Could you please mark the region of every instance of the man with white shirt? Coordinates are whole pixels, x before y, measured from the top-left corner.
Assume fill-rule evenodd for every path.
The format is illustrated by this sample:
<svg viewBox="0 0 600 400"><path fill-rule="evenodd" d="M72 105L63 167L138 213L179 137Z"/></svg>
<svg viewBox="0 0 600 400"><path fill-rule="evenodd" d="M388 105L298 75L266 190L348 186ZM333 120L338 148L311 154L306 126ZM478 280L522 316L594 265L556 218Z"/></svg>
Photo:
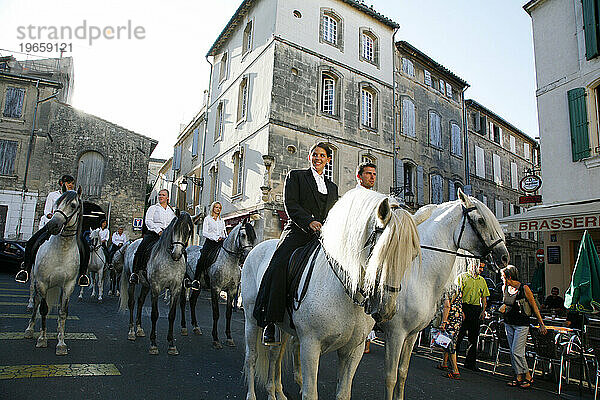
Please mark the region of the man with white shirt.
<svg viewBox="0 0 600 400"><path fill-rule="evenodd" d="M120 226L117 231L114 232L111 239L112 244L109 249L109 264L111 264L114 254L117 250L123 246L123 244L127 242L127 236L124 232L124 227Z"/></svg>
<svg viewBox="0 0 600 400"><path fill-rule="evenodd" d="M144 234L143 239L138 248L134 257L133 270L129 281L132 285L139 283L138 272L145 269L152 247L158 240L163 231L167 228L170 223L175 217L175 213L168 204L169 198L169 194L166 189L162 189L158 195L159 203L150 206L146 212L145 221L148 232Z"/></svg>
<svg viewBox="0 0 600 400"><path fill-rule="evenodd" d="M368 189L373 189L375 185L377 172L376 171L376 165L370 162L366 161L359 164L357 168L357 174L356 178L358 183L357 182L357 187L362 187Z"/></svg>
<svg viewBox="0 0 600 400"><path fill-rule="evenodd" d="M285 180L284 193L284 203L286 212L289 218L283 231L276 249L262 280L255 304L253 315L256 319L259 326L264 327L263 342L269 345L277 344L275 336L275 323L283 321L286 304L286 282L288 262L294 250L308 243L316 237L316 233L320 231L329 211L338 199L338 189L335 183L324 176L325 165L331 161L332 150L327 143L319 142L311 148L309 154L310 168L304 169L291 170Z"/></svg>

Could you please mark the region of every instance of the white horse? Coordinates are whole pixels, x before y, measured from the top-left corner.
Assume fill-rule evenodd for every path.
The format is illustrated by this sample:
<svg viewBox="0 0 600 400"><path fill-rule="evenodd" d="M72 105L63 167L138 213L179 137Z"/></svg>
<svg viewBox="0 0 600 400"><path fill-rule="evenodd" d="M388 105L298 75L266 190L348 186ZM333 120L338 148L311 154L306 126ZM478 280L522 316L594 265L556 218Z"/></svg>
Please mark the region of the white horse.
<svg viewBox="0 0 600 400"><path fill-rule="evenodd" d="M80 257L77 244L77 238L81 231L82 212L81 188L77 191L68 191L62 194L56 202L54 215L46 225L48 230L52 235L46 242L41 245L37 253L33 269L32 282L34 282L35 293L31 319L25 333L25 338L33 338L36 316L39 307L42 323L40 335L35 347L47 347L46 322L49 306L56 304L59 294L58 343L56 347L56 355L65 355L69 352L64 341L65 333L65 324L68 314L68 303L77 281L80 263Z"/></svg>
<svg viewBox="0 0 600 400"><path fill-rule="evenodd" d="M144 336L141 326L141 312L146 295L151 291L152 307L151 317L152 323L152 331L150 337L151 345L148 353L155 355L159 353L156 341L156 324L159 316L158 303L158 297L165 288L169 289L172 294L168 318L169 324L167 339L169 343L168 354L173 355L179 354L173 340L173 326L175 318L177 302L181 290L186 268L184 253L193 228L192 220L189 214L185 212L181 212L178 217L174 218L169 225L162 233L159 239L152 248L145 272L139 274L141 286L140 294L138 300L138 311L136 323L138 331L134 331L133 314L135 284L129 284L130 269L133 262L133 255L129 264L129 256L126 256L126 263L121 278L120 310L124 311L128 308L130 312L130 318L128 340L135 340L136 336ZM129 255L129 250L135 251L139 245L133 249L136 240L125 253Z"/></svg>
<svg viewBox="0 0 600 400"><path fill-rule="evenodd" d="M103 302L104 277L106 266L106 258L99 235L99 230L95 229L90 234L90 258L87 270L90 276L92 290L91 297L93 299L96 295L96 284L98 287L98 302ZM85 287L82 287L78 297L80 301L82 300Z"/></svg>
<svg viewBox="0 0 600 400"><path fill-rule="evenodd" d="M246 221L242 221L233 228L222 244L215 260L208 268L206 272L206 279L199 278L202 285L211 291L211 300L213 315L213 327L212 332L214 348L219 349L223 347L218 338L219 298L221 291L227 292L226 315L226 345L233 347L235 344L231 335L231 319L234 299L237 299L241 275L240 265L254 246L256 239L256 234L252 225ZM194 277L201 250L201 246L190 246L187 250L187 269L189 277ZM195 311L196 303L200 292L196 290L192 290L190 297L191 322L194 334L202 334L198 326ZM186 302L185 291L180 294L181 320L181 328L183 336L187 334L187 329L185 317L185 306Z"/></svg>
<svg viewBox="0 0 600 400"><path fill-rule="evenodd" d="M114 295L118 297L120 294L118 282L123 271L123 267L125 262L125 256L127 249L131 243L131 241L128 241L125 243L114 252L112 259L112 268L109 273L110 279L109 296Z"/></svg>
<svg viewBox="0 0 600 400"><path fill-rule="evenodd" d="M317 399L317 374L320 355L332 351L337 351L339 362L338 373L337 400L350 400L352 379L363 353L364 343L374 324L374 318L383 321L390 319L395 313L395 303L404 273L419 253L419 238L413 219L406 211L391 206L389 197L373 191L358 188L349 191L333 206L322 229L321 245L310 257L315 260L311 279L303 290L309 267L304 272L296 296L300 298L305 295L292 316L295 329L291 329L288 317L280 326L286 332L297 337L299 342L303 399ZM281 386L281 361L285 347L286 336L281 346L269 351L260 341L260 331L252 314L258 289L263 275L277 244L277 240L270 240L257 245L247 257L242 270L242 296L246 319L245 330L246 353L245 366L248 388L247 399L256 400L254 384L255 373L266 387L271 400L286 399Z"/></svg>
<svg viewBox="0 0 600 400"><path fill-rule="evenodd" d="M505 237L497 220L489 208L473 197L466 196L459 188L458 200L437 205L423 206L414 217L419 221L425 219L418 227L422 250L422 265L419 267L415 264L407 278L403 281L402 288L397 299L397 312L392 319L379 325L384 330L386 339L385 354L385 380L387 400L404 398L404 388L412 350L419 332L428 326L434 315L444 290L454 279L457 273L455 263L459 249L466 250L478 257L485 258L490 254L498 265L508 265L509 257L505 242Z"/></svg>

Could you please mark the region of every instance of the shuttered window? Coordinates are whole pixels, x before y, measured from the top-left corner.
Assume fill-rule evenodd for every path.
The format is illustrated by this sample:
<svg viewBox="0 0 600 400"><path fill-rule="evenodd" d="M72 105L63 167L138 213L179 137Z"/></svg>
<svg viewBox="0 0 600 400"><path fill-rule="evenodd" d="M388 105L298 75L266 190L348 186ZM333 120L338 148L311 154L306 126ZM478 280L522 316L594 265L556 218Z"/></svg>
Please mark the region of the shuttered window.
<svg viewBox="0 0 600 400"><path fill-rule="evenodd" d="M432 87L432 79L431 74L428 70L424 70L424 81L425 85Z"/></svg>
<svg viewBox="0 0 600 400"><path fill-rule="evenodd" d="M531 160L531 152L529 143L525 143L523 144L524 158L527 160Z"/></svg>
<svg viewBox="0 0 600 400"><path fill-rule="evenodd" d="M402 69L404 73L412 77L416 76L415 75L414 65L411 60L407 59L408 58L403 58L402 61Z"/></svg>
<svg viewBox="0 0 600 400"><path fill-rule="evenodd" d="M481 178L485 178L485 168L484 149L480 147L476 146L475 147L475 155L476 171L476 175Z"/></svg>
<svg viewBox="0 0 600 400"><path fill-rule="evenodd" d="M433 111L429 111L429 137L431 145L437 147L441 147L442 143L441 142L441 119L440 115Z"/></svg>
<svg viewBox="0 0 600 400"><path fill-rule="evenodd" d="M97 152L93 151L88 151L81 156L78 168L77 182L82 188L82 194L84 197L89 196L100 196L103 184L105 161L104 156Z"/></svg>
<svg viewBox="0 0 600 400"><path fill-rule="evenodd" d="M431 190L431 203L436 204L441 204L443 201L443 183L442 185L443 180L441 175L434 174L430 176Z"/></svg>
<svg viewBox="0 0 600 400"><path fill-rule="evenodd" d="M416 195L418 205L423 205L424 203L424 170L422 166L417 166L416 172L417 184L417 197Z"/></svg>
<svg viewBox="0 0 600 400"><path fill-rule="evenodd" d="M195 128L193 132L192 147L192 157L194 157L198 155L199 132L199 128Z"/></svg>
<svg viewBox="0 0 600 400"><path fill-rule="evenodd" d="M449 201L452 201L457 199L456 196L456 188L455 183L453 180L449 180L449 198L448 196Z"/></svg>
<svg viewBox="0 0 600 400"><path fill-rule="evenodd" d="M499 185L502 185L501 163L501 160L499 155L497 154L493 154L493 170L494 182Z"/></svg>
<svg viewBox="0 0 600 400"><path fill-rule="evenodd" d="M599 29L598 0L582 0L585 39L586 51L586 59L589 60L599 55Z"/></svg>
<svg viewBox="0 0 600 400"><path fill-rule="evenodd" d="M570 122L572 149L572 158L574 162L590 156L588 126L586 102L586 94L584 88L576 88L567 92L568 98Z"/></svg>
<svg viewBox="0 0 600 400"><path fill-rule="evenodd" d="M0 140L0 175L9 176L13 175L14 171L14 165L16 157L17 145L17 141L4 140Z"/></svg>
<svg viewBox="0 0 600 400"><path fill-rule="evenodd" d="M172 166L173 164L173 170L177 171L181 169L181 158L182 150L181 146L176 146L174 149L173 161Z"/></svg>
<svg viewBox="0 0 600 400"><path fill-rule="evenodd" d="M497 219L503 218L504 216L503 202L499 200L495 200L495 214Z"/></svg>
<svg viewBox="0 0 600 400"><path fill-rule="evenodd" d="M412 100L408 97L402 97L402 134L411 137L416 137L416 127L415 106Z"/></svg>
<svg viewBox="0 0 600 400"><path fill-rule="evenodd" d="M517 190L518 188L518 183L519 185L518 178L518 172L517 165L514 161L510 163L511 181L511 188Z"/></svg>
<svg viewBox="0 0 600 400"><path fill-rule="evenodd" d="M458 156L462 156L462 151L461 130L457 123L452 123L450 124L451 136L451 153Z"/></svg>
<svg viewBox="0 0 600 400"><path fill-rule="evenodd" d="M443 95L445 92L445 81L441 79L440 78L439 85L439 90Z"/></svg>
<svg viewBox="0 0 600 400"><path fill-rule="evenodd" d="M446 83L446 95L451 98L453 97L453 93L451 84L450 83Z"/></svg>
<svg viewBox="0 0 600 400"><path fill-rule="evenodd" d="M10 118L19 118L22 116L24 96L25 94L25 89L19 88L8 87L6 91L5 104L3 115Z"/></svg>
<svg viewBox="0 0 600 400"><path fill-rule="evenodd" d="M234 154L233 160L234 162L233 175L232 196L234 196L242 194L243 172L243 154L240 150Z"/></svg>
<svg viewBox="0 0 600 400"><path fill-rule="evenodd" d="M516 138L514 136L510 135L509 137L510 145L510 151L516 154Z"/></svg>

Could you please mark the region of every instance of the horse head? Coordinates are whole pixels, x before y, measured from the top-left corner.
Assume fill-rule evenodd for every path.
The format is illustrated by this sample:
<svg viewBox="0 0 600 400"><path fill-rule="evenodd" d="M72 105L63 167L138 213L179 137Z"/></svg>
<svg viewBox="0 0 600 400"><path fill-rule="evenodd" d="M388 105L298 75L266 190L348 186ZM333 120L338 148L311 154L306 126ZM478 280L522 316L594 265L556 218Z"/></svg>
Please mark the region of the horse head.
<svg viewBox="0 0 600 400"><path fill-rule="evenodd" d="M92 249L94 249L97 247L98 247L100 241L99 230L95 229L93 230L92 230L89 236L90 246L91 244Z"/></svg>
<svg viewBox="0 0 600 400"><path fill-rule="evenodd" d="M498 269L498 265L507 266L509 261L509 253L506 246L505 236L497 219L487 206L475 198L465 195L459 187L458 192L458 196L463 208L463 218L460 230L455 231L454 238L457 247L464 249L483 259L489 258L494 262L488 263L497 273Z"/></svg>
<svg viewBox="0 0 600 400"><path fill-rule="evenodd" d="M164 234L170 235L170 244L169 248L171 257L174 261L179 261L184 253L193 230L193 223L190 215L182 210L176 218L163 233Z"/></svg>
<svg viewBox="0 0 600 400"><path fill-rule="evenodd" d="M246 257L255 245L256 243L257 236L253 226L246 218L245 220L240 223L240 227L238 233L238 237L237 241L238 243L239 249L242 253L240 259L240 263L243 263Z"/></svg>
<svg viewBox="0 0 600 400"><path fill-rule="evenodd" d="M55 210L52 217L46 225L48 231L54 235L58 234L64 230L76 230L78 221L82 210L81 193L80 188L78 192L72 191L67 191L60 196L56 201L55 206Z"/></svg>

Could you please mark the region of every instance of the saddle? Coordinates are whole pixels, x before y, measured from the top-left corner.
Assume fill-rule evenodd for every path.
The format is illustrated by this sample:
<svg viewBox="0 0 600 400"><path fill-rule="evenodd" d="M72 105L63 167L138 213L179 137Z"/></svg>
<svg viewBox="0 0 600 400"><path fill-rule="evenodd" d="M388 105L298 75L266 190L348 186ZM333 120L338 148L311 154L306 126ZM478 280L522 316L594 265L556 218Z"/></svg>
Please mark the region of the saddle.
<svg viewBox="0 0 600 400"><path fill-rule="evenodd" d="M309 264L311 257L321 246L320 241L316 237L301 248L300 247L293 252L288 265L286 287L287 298L286 299L286 304L290 317L290 321L292 320L291 316L293 311L297 310L306 293L311 277L315 262L315 257L312 258L312 262ZM302 276L307 267L309 268L302 291L298 296L298 291Z"/></svg>

